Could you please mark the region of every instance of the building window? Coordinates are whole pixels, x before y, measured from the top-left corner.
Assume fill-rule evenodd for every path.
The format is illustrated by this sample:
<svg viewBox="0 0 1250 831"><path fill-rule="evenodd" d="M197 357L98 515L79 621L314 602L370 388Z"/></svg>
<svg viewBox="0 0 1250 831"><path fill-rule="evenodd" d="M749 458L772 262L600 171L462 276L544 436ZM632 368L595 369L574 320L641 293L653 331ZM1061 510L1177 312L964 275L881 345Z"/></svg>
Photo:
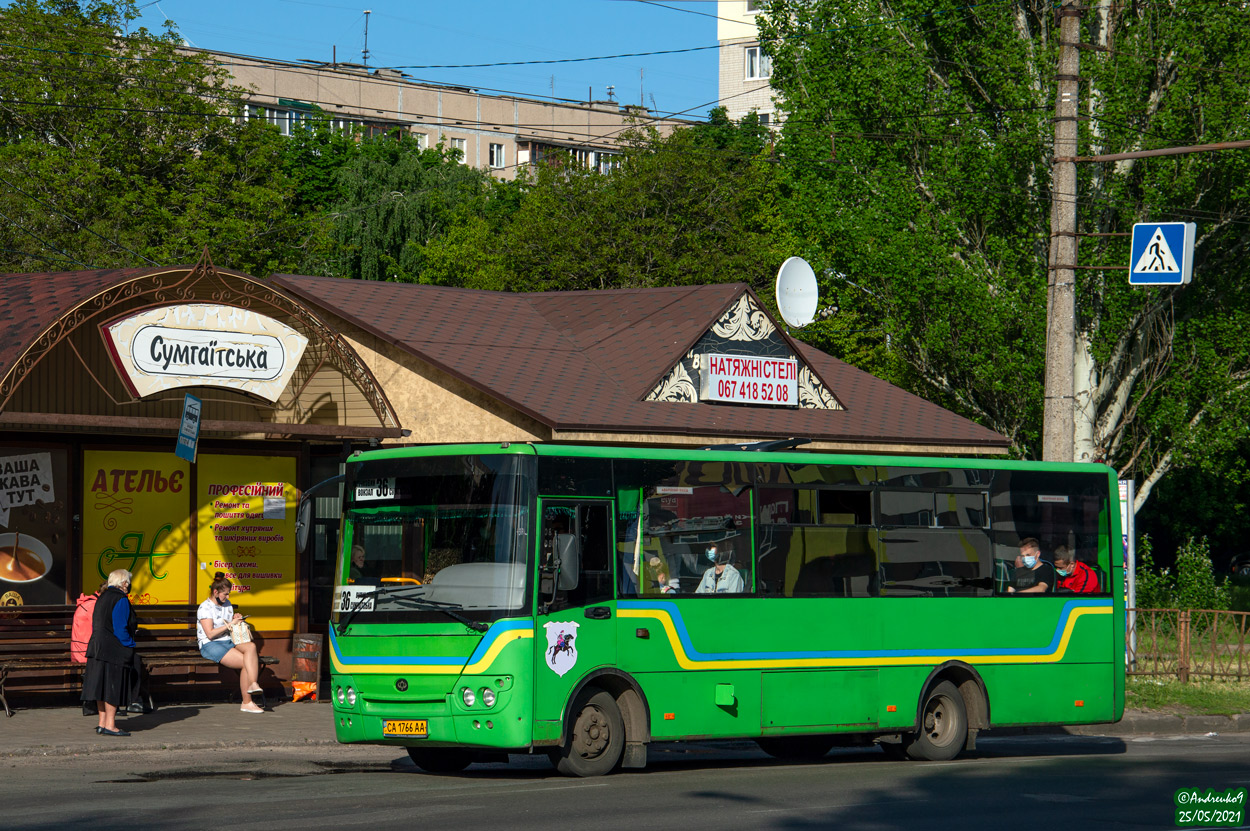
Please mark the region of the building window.
<svg viewBox="0 0 1250 831"><path fill-rule="evenodd" d="M502 168L506 166L506 159L505 148L503 144L490 143L489 148L489 166L492 168Z"/></svg>
<svg viewBox="0 0 1250 831"><path fill-rule="evenodd" d="M746 71L745 76L747 80L768 79L771 75L771 60L758 45L745 48L745 61Z"/></svg>
<svg viewBox="0 0 1250 831"><path fill-rule="evenodd" d="M428 145L428 136L424 133L411 133L414 139L418 148L421 150L425 150Z"/></svg>
<svg viewBox="0 0 1250 831"><path fill-rule="evenodd" d="M747 13L754 13L759 11L759 4L758 0L746 0L746 9Z"/></svg>
<svg viewBox="0 0 1250 831"><path fill-rule="evenodd" d="M458 161L467 165L467 140L462 138L448 138L448 147L453 151L457 151L459 155Z"/></svg>
<svg viewBox="0 0 1250 831"><path fill-rule="evenodd" d="M615 154L601 151L598 154L598 172L605 174L617 169L621 166L621 160L619 154Z"/></svg>

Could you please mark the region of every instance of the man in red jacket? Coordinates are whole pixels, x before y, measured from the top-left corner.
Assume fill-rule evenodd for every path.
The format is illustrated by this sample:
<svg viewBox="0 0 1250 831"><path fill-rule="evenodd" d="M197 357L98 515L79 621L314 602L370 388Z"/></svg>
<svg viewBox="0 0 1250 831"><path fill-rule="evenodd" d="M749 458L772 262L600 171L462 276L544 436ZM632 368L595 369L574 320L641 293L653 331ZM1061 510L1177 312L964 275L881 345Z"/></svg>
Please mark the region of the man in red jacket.
<svg viewBox="0 0 1250 831"><path fill-rule="evenodd" d="M1054 551L1053 562L1058 582L1058 590L1075 593L1094 593L1099 591L1099 580L1095 572L1085 564L1075 559L1067 546L1060 546Z"/></svg>

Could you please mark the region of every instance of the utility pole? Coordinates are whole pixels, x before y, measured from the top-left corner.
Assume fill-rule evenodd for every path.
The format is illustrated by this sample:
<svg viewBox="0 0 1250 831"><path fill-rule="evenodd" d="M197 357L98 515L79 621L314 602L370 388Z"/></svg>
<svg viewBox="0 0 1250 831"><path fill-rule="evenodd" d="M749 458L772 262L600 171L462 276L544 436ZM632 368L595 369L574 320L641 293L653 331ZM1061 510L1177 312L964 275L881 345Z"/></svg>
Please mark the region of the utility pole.
<svg viewBox="0 0 1250 831"><path fill-rule="evenodd" d="M1078 132L1079 56L1081 6L1078 2L1067 2L1058 10L1060 48L1058 64L1053 147L1051 227L1048 276L1046 361L1043 424L1043 460L1071 463L1074 453L1075 269L1077 258L1077 184L1076 163Z"/></svg>

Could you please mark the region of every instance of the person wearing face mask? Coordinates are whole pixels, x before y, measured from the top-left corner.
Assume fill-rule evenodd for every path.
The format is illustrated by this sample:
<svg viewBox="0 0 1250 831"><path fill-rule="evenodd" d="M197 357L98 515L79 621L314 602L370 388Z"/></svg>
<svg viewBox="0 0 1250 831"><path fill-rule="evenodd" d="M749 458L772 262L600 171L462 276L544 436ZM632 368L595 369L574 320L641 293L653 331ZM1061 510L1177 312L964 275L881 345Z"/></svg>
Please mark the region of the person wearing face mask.
<svg viewBox="0 0 1250 831"><path fill-rule="evenodd" d="M1058 582L1057 587L1058 591L1077 593L1096 593L1099 589L1099 578L1086 564L1075 559L1067 546L1060 546L1055 550L1053 558Z"/></svg>
<svg viewBox="0 0 1250 831"><path fill-rule="evenodd" d="M232 583L222 572L216 572L210 587L210 596L197 609L197 639L201 655L207 659L239 671L242 700L241 712L260 713L265 709L254 702L253 696L264 695L257 682L259 671L259 659L256 644L252 641L236 644L231 640L230 625L243 620L243 616L235 612L229 599Z"/></svg>
<svg viewBox="0 0 1250 831"><path fill-rule="evenodd" d="M726 543L721 546L709 545L705 552L705 556L712 566L705 571L701 581L696 590L696 594L722 593L732 594L744 592L745 584L740 572L732 565L733 549Z"/></svg>
<svg viewBox="0 0 1250 831"><path fill-rule="evenodd" d="M1020 551L1007 593L1047 593L1052 591L1055 584L1055 576L1054 567L1049 563L1042 560L1039 540L1030 537L1020 541Z"/></svg>

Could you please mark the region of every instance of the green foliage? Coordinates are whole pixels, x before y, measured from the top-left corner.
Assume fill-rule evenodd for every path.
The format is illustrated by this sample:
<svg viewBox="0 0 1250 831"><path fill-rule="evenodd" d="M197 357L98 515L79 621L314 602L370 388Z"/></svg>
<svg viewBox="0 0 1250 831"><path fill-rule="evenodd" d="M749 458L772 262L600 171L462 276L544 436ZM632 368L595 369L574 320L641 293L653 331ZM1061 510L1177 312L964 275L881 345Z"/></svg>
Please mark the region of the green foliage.
<svg viewBox="0 0 1250 831"><path fill-rule="evenodd" d="M662 136L652 131L636 131L625 136L618 165L605 172L587 169L570 157L548 157L533 173L525 172L513 186L494 189L475 220L432 244L425 279L434 282L513 290L591 289L693 284L745 280L763 288L782 259L780 220L775 209L774 166L766 154L766 131L753 119L739 126L728 121L721 110L708 124Z"/></svg>
<svg viewBox="0 0 1250 831"><path fill-rule="evenodd" d="M304 272L329 276L381 280L419 281L426 266L426 247L461 222L484 199L489 187L487 173L461 165L442 147L423 150L414 136L400 134L360 140L354 151L340 153L345 160L330 176L307 177L302 183L310 195L332 199L312 220L325 226L314 240L301 266Z"/></svg>
<svg viewBox="0 0 1250 831"><path fill-rule="evenodd" d="M180 40L172 29L156 35L142 28L123 37L117 33L137 16L132 3L17 0L0 11L0 27L6 32L0 52L0 213L0 271L25 271L195 262L206 244L218 262L265 274L296 231L287 207L290 187L282 171L280 137L238 118L240 91L229 86L226 72L207 58L178 51Z"/></svg>
<svg viewBox="0 0 1250 831"><path fill-rule="evenodd" d="M1039 456L1047 297L1053 97L1058 35L1053 4L1030 1L972 6L957 0L873 0L849 5L838 0L772 0L760 19L762 41L773 58L772 83L787 114L780 150L786 219L820 274L822 296L834 299L845 322L816 324L803 337L1009 436L1018 455ZM1079 166L1080 232L1122 234L1136 221L1196 219L1199 226L1194 282L1178 289L1129 288L1122 272L1077 271L1078 347L1077 430L1078 458L1103 458L1140 483L1143 500L1154 482L1176 467L1244 475L1235 460L1250 431L1250 285L1242 278L1250 215L1250 153L1222 152ZM1244 9L1236 4L1097 4L1084 12L1081 39L1106 51L1082 51L1080 153L1110 153L1244 139L1250 54ZM1108 235L1081 241L1080 264L1124 266L1129 241Z"/></svg>
<svg viewBox="0 0 1250 831"><path fill-rule="evenodd" d="M1212 566L1206 538L1188 539L1175 556L1175 568L1155 569L1149 537L1142 537L1138 544L1136 578L1136 606L1142 609L1229 610L1231 603L1230 587L1225 579L1216 577Z"/></svg>

